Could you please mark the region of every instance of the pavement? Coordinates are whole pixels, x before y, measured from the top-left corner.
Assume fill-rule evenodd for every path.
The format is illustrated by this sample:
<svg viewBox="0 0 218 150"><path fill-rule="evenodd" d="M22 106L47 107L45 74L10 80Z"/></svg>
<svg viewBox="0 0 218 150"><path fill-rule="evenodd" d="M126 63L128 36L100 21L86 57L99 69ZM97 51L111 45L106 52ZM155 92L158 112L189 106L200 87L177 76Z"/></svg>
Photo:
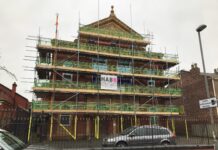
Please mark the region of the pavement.
<svg viewBox="0 0 218 150"><path fill-rule="evenodd" d="M25 150L68 150L72 149L89 150L96 149L94 150L101 149L106 149L111 150L116 148L103 148L101 145L101 140L76 140L78 141L70 140L66 140L64 141L56 141L48 142L34 143L28 146L29 147ZM196 147L195 150L197 147L201 150L211 150L215 148L210 148L213 144L214 143L212 139L210 139L198 137L186 139L185 137L177 137L176 140L177 145L172 149L179 149L181 150L181 146L185 147L189 146L188 147L192 146L192 147ZM140 147L131 147L131 149L140 149ZM149 149L149 145L147 148L143 147L143 149ZM204 146L202 148L198 147L200 146ZM205 147L209 145L211 146L209 147ZM167 149L171 149L169 146ZM154 147L151 148L154 149ZM157 149L162 149L160 148L159 148ZM158 146L155 148L156 149ZM186 147L185 149L187 149ZM192 149L194 148L190 148Z"/></svg>

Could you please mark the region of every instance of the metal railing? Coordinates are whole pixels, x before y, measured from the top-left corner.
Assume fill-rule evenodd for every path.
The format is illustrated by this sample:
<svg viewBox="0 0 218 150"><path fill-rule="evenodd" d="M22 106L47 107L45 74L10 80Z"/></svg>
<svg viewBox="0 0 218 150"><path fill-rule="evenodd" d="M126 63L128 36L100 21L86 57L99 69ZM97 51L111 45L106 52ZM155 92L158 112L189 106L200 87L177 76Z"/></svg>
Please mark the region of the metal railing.
<svg viewBox="0 0 218 150"><path fill-rule="evenodd" d="M77 109L82 110L92 110L111 111L126 111L131 112L135 111L144 112L157 112L174 113L178 113L182 114L184 109L183 110L183 106L167 105L154 105L154 106L149 104L143 105L136 104L135 108L134 105L129 103L110 103L112 104L106 103L86 102L77 102L79 103L71 102L60 102L54 101L52 104L52 105L47 101L33 101L32 104L32 108L35 110L47 110L51 109L58 110L73 110Z"/></svg>
<svg viewBox="0 0 218 150"><path fill-rule="evenodd" d="M128 73L132 74L132 73L136 74L149 75L154 75L164 77L179 77L178 74L178 72L174 71L168 71L157 69L153 69L134 67L134 69L133 70L131 66L119 65L109 65L101 63L83 62L80 61L80 62L66 60L62 61L58 60L60 61L56 61L56 66L70 67L74 68L91 69L95 70L96 71L113 71L119 73ZM37 64L41 64L44 65L44 64L48 65L52 65L52 62L47 60L43 58L37 58Z"/></svg>
<svg viewBox="0 0 218 150"><path fill-rule="evenodd" d="M178 55L174 54L168 54L153 52L146 51L140 50L135 50L133 51L132 49L115 47L108 46L104 46L92 44L88 44L80 43L80 49L90 51L100 52L105 53L111 54L122 55L131 57L133 56L137 57L141 57L151 59L159 59L164 61L168 61L176 63L178 63ZM56 42L57 41L54 39L45 39L41 38L38 43L38 45L52 46L56 46L56 43L57 43L59 47L68 48L73 48L78 49L77 43L75 42L68 41L64 40L59 40Z"/></svg>
<svg viewBox="0 0 218 150"><path fill-rule="evenodd" d="M122 84L120 87L118 84L118 90L116 91L120 91L122 93L140 93L159 94L168 94L172 96L181 96L181 89L177 88L164 88L158 87L140 86L136 85L134 86L127 84ZM54 82L54 86L53 85L52 81L48 80L36 80L35 83L35 87L43 87L52 88L52 87L68 89L77 89L92 90L96 90L100 89L100 85L95 84L97 83L85 82L77 82L79 83L77 86L76 82L63 81L59 80L58 80Z"/></svg>

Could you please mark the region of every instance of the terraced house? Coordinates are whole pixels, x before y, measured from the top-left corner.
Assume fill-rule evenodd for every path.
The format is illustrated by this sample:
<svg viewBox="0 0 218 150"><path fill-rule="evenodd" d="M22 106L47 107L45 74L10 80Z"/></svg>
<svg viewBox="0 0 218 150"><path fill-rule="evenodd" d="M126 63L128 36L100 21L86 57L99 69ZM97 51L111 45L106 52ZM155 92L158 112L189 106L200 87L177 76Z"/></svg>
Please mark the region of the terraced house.
<svg viewBox="0 0 218 150"><path fill-rule="evenodd" d="M148 124L158 124L166 126L167 119L182 114L182 109L178 106L170 105L173 100L181 97L181 90L177 88L170 88L169 84L174 82L180 80L177 72L172 72L170 68L178 65L178 56L163 53L151 52L148 47L151 43L150 39L141 35L117 18L112 7L109 17L103 19L87 25L79 27L78 37L73 41L67 41L56 38L52 39L39 38L37 46L38 52L38 57L35 69L36 75L35 84L33 88L36 98L32 103L32 107L33 115L38 116L43 114L45 120L43 128L46 139L66 139L71 138L75 139L82 138L94 138L98 139L106 135L113 133L118 133L130 126Z"/></svg>

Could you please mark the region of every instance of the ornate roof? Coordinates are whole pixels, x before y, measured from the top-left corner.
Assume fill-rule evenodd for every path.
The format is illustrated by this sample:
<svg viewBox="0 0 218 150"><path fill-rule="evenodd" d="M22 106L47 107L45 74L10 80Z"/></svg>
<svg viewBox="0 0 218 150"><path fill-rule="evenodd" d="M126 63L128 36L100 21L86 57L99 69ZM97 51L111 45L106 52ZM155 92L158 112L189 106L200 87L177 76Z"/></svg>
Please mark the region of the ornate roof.
<svg viewBox="0 0 218 150"><path fill-rule="evenodd" d="M116 30L129 33L133 33L141 37L142 37L142 36L127 25L119 19L116 16L114 10L114 6L111 6L111 12L109 16L109 17L103 19L92 23L84 26L85 27L91 27L98 28L99 25L99 28L104 28Z"/></svg>

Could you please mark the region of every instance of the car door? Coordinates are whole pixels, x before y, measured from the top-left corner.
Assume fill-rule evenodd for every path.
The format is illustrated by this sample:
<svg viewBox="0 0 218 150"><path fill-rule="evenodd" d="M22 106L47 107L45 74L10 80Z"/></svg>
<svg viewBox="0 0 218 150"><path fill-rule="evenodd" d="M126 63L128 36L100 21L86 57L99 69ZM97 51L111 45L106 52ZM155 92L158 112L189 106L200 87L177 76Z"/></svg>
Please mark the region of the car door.
<svg viewBox="0 0 218 150"><path fill-rule="evenodd" d="M129 141L129 145L136 146L141 146L146 145L149 141L148 142L149 138L148 134L147 136L146 133L147 128L146 128L142 126L143 127L139 127L135 129L132 133L130 133L128 137Z"/></svg>
<svg viewBox="0 0 218 150"><path fill-rule="evenodd" d="M152 128L152 138L151 143L154 144L160 144L162 140L167 138L166 131L164 129L160 128Z"/></svg>

